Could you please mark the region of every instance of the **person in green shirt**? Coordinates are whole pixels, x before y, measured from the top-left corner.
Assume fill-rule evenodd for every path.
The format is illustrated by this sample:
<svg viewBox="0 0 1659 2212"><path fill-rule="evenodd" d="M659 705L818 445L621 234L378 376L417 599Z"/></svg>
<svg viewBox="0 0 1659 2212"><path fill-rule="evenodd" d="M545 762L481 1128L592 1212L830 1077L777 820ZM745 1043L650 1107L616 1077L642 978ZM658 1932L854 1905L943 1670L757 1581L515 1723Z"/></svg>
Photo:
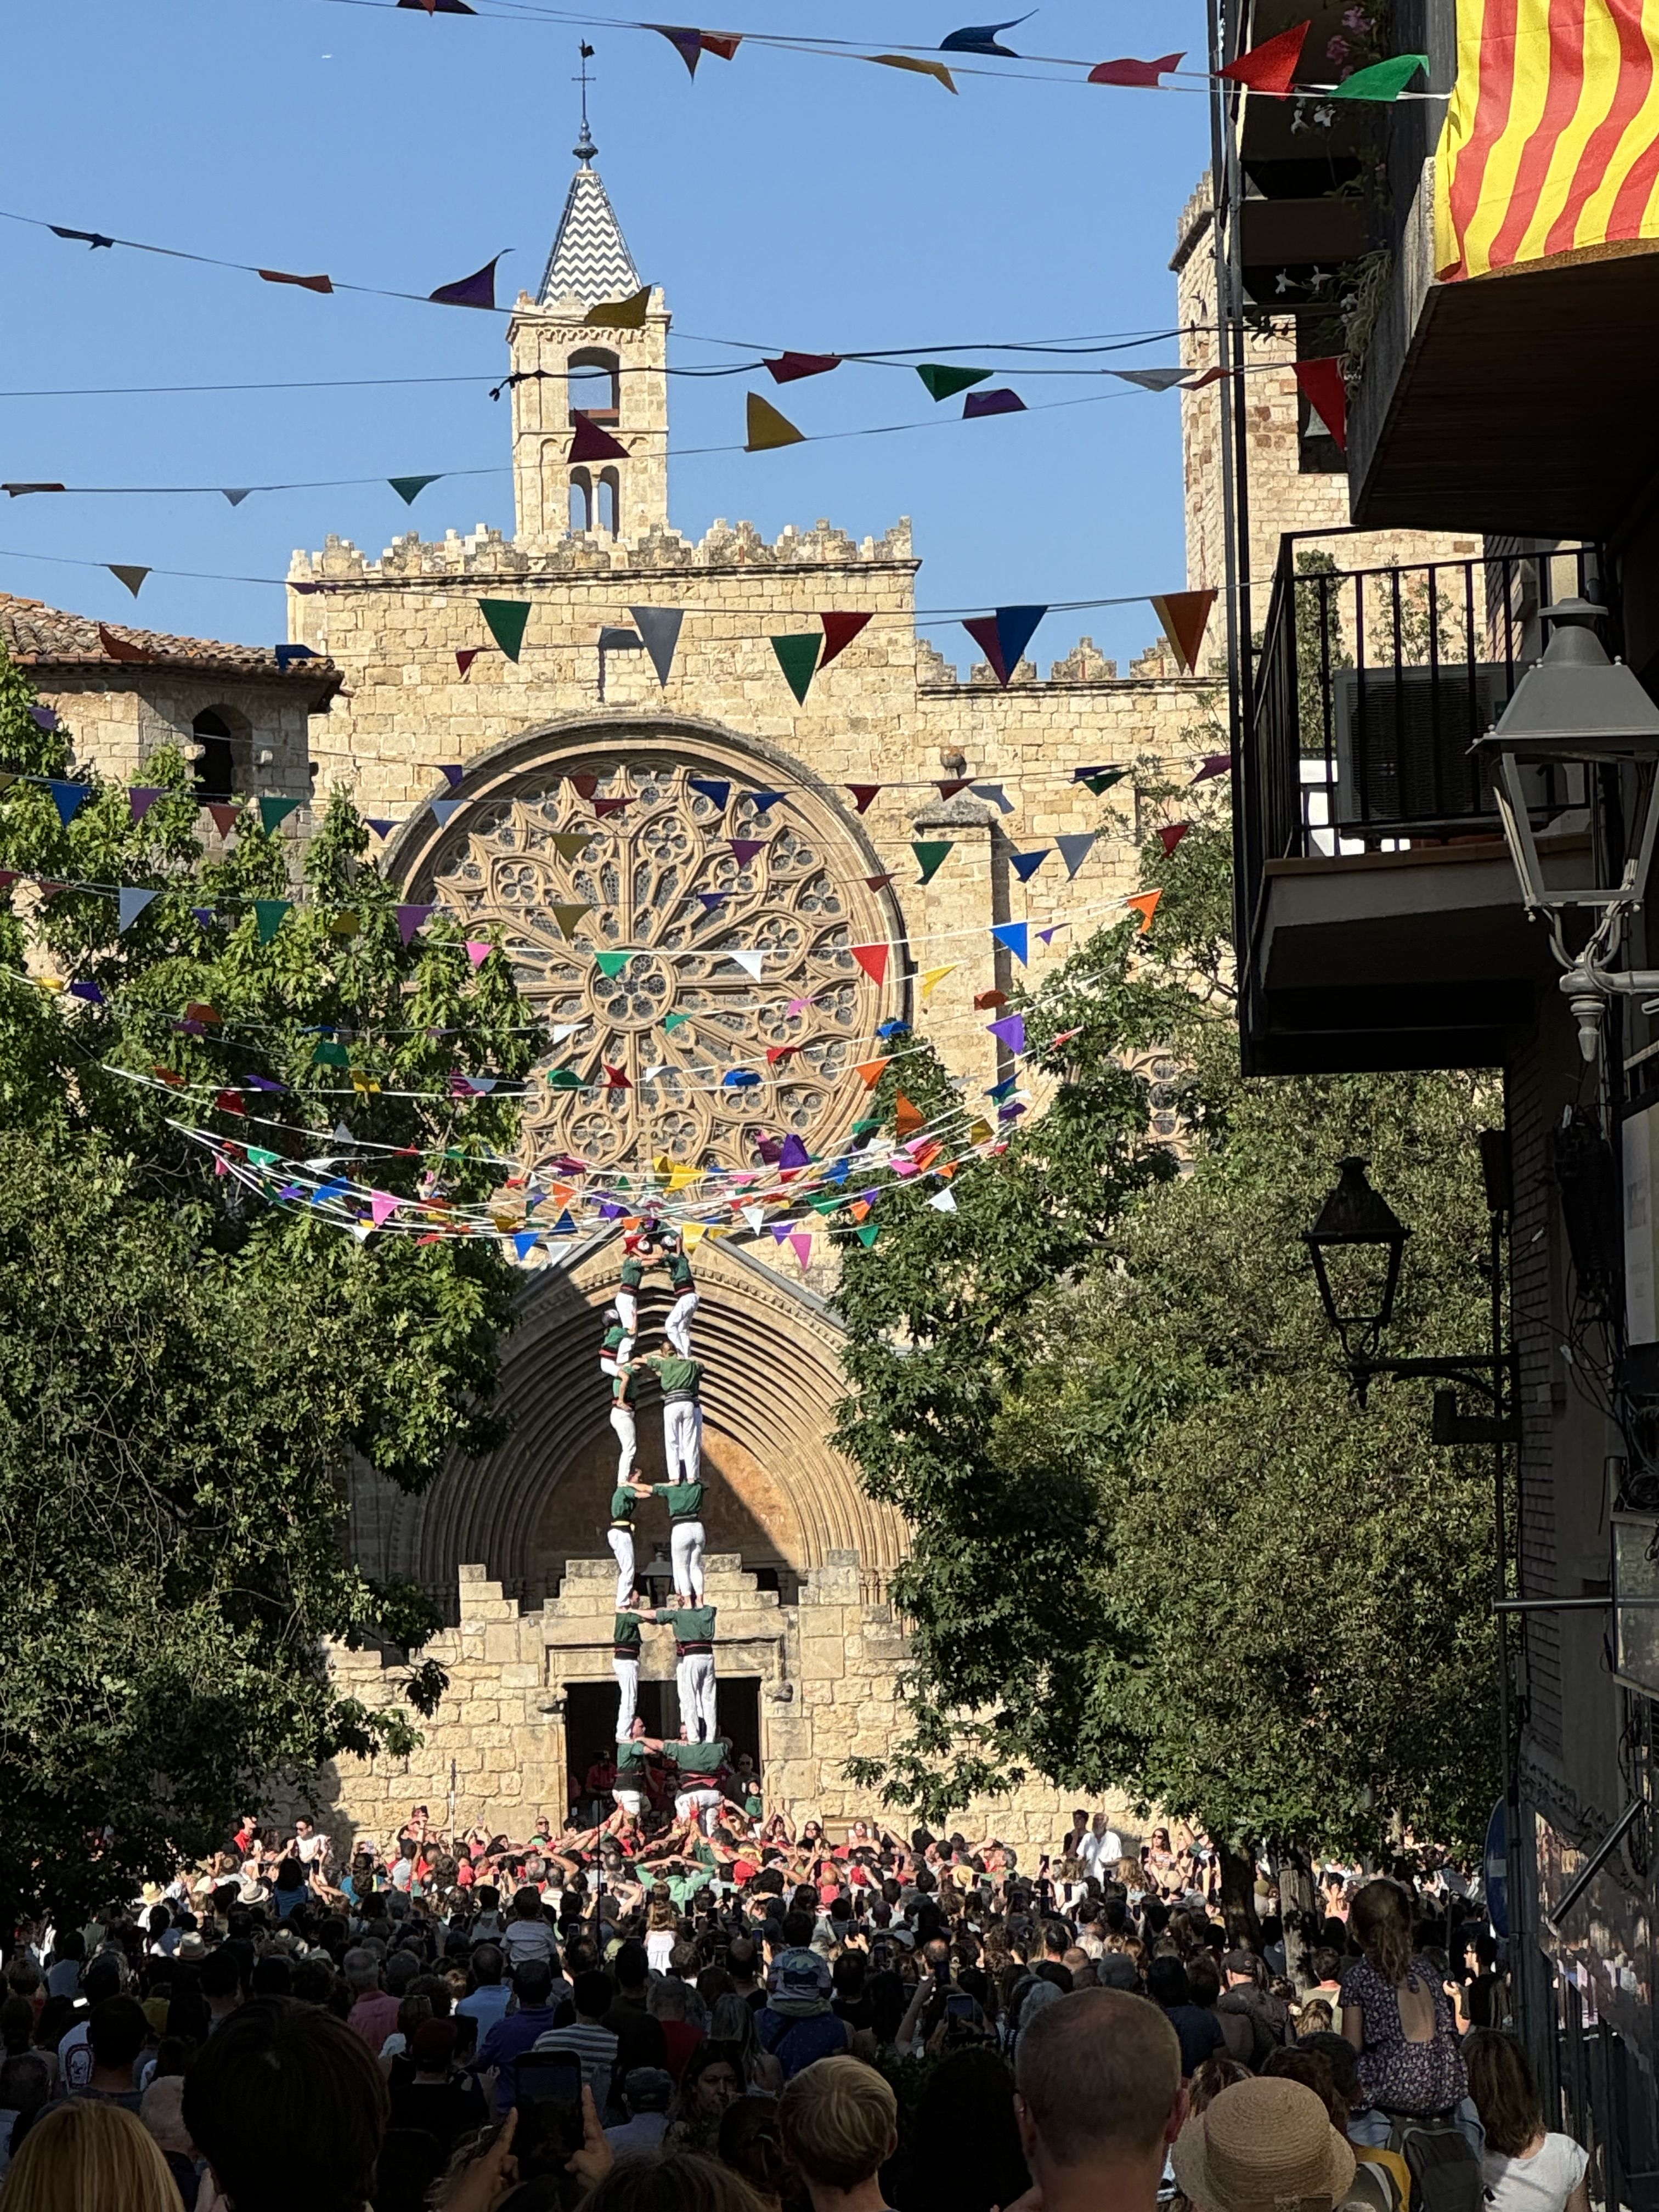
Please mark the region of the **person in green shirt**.
<svg viewBox="0 0 1659 2212"><path fill-rule="evenodd" d="M616 1778L611 1793L618 1808L634 1822L642 1819L646 1803L646 1765L647 1755L662 1752L662 1741L647 1737L643 1720L635 1717L625 1735L619 1735L616 1751Z"/></svg>
<svg viewBox="0 0 1659 2212"><path fill-rule="evenodd" d="M702 1516L704 1486L696 1474L690 1480L658 1485L634 1483L631 1487L640 1498L661 1495L669 1510L671 1560L676 1595L699 1604L702 1597L705 1532Z"/></svg>
<svg viewBox="0 0 1659 2212"><path fill-rule="evenodd" d="M671 1351L644 1355L635 1364L652 1367L662 1389L665 1462L670 1481L696 1486L700 1482L702 1414L700 1396L702 1368L700 1363ZM676 1588L684 1595L685 1587L676 1572Z"/></svg>
<svg viewBox="0 0 1659 2212"><path fill-rule="evenodd" d="M613 1628L613 1666L619 1689L619 1704L616 1735L618 1743L628 1738L635 1716L641 1643L640 1615L635 1612L635 1595L631 1585L625 1595L618 1592ZM631 1493L619 1491L616 1495L630 1497Z"/></svg>
<svg viewBox="0 0 1659 2212"><path fill-rule="evenodd" d="M720 1784L730 1775L729 1742L716 1736L700 1741L691 1739L689 1729L684 1740L665 1745L665 1755L676 1767L678 1784L675 1802L676 1815L683 1820L700 1820L704 1833L712 1836L726 1799Z"/></svg>
<svg viewBox="0 0 1659 2212"><path fill-rule="evenodd" d="M697 1602L674 1608L662 1608L642 1614L641 1618L674 1629L677 1656L677 1686L681 1716L689 1743L714 1741L717 1733L714 1643L716 1607L702 1605L700 1592Z"/></svg>
<svg viewBox="0 0 1659 2212"><path fill-rule="evenodd" d="M653 1262L649 1240L636 1235L624 1237L624 1253L616 1303L620 1320L626 1333L629 1351L637 1334L638 1297L646 1267Z"/></svg>
<svg viewBox="0 0 1659 2212"><path fill-rule="evenodd" d="M635 1571L633 1526L638 1493L631 1480L636 1449L633 1372L629 1366L621 1365L613 1378L611 1422L619 1443L619 1459L611 1507L608 1541L617 1565L617 1603L622 1605L635 1588Z"/></svg>
<svg viewBox="0 0 1659 2212"><path fill-rule="evenodd" d="M674 1303L665 1322L665 1335L671 1348L686 1362L691 1361L690 1322L699 1304L690 1261L684 1249L683 1237L675 1237L665 1246L665 1262Z"/></svg>

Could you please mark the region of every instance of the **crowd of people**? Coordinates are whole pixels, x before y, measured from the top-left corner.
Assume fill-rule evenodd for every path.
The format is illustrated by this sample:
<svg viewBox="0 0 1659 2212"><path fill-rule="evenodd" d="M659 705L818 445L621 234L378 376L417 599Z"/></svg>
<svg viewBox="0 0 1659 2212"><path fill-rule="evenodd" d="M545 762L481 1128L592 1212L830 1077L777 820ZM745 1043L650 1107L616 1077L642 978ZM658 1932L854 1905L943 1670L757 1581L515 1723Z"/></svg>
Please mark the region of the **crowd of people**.
<svg viewBox="0 0 1659 2212"><path fill-rule="evenodd" d="M1309 2212L1586 2212L1586 2154L1546 2124L1523 2048L1509 2033L1504 1967L1479 1906L1424 1885L1328 1872L1322 1918L1220 1917L1200 1842L1174 1849L1162 1829L1133 1856L1103 1818L1085 1815L1029 1873L1006 1845L856 1822L833 1841L817 1821L765 1840L678 1823L665 1856L624 1857L613 1827L507 1846L502 1838L439 1839L417 1812L390 1852L357 1851L337 1877L312 1822L263 1839L249 1820L221 1861L74 1926L27 1923L12 1930L0 2019L0 2212L533 2212L578 2204L596 2212L1064 2212L1087 2206L1271 2212L1291 2197Z"/></svg>

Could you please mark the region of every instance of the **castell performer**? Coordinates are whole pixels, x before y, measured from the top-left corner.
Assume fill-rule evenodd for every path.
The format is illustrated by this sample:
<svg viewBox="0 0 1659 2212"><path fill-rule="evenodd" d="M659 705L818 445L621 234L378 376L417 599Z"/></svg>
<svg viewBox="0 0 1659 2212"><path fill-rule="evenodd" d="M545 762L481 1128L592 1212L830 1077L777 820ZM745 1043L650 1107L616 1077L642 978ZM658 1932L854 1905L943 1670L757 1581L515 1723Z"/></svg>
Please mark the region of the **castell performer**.
<svg viewBox="0 0 1659 2212"><path fill-rule="evenodd" d="M662 1390L665 1462L671 1481L680 1479L694 1486L700 1481L702 1419L700 1393L702 1368L701 1363L672 1351L644 1355L639 1364L653 1367Z"/></svg>
<svg viewBox="0 0 1659 2212"><path fill-rule="evenodd" d="M673 1237L666 1249L665 1258L674 1301L665 1323L665 1334L670 1346L684 1360L691 1359L690 1322L699 1302L690 1258L686 1252L683 1233Z"/></svg>
<svg viewBox="0 0 1659 2212"><path fill-rule="evenodd" d="M683 1821L698 1816L706 1835L713 1836L725 1799L721 1784L730 1777L730 1743L717 1735L703 1741L688 1739L665 1744L665 1756L672 1762L677 1772L676 1814Z"/></svg>
<svg viewBox="0 0 1659 2212"><path fill-rule="evenodd" d="M611 1497L608 1541L617 1565L616 1603L619 1608L629 1602L635 1588L635 1556L634 1535L634 1518L641 1491L630 1479L625 1470L632 1457L632 1441L630 1433L623 1471L620 1473Z"/></svg>
<svg viewBox="0 0 1659 2212"><path fill-rule="evenodd" d="M706 1538L702 1517L704 1487L700 1480L659 1484L631 1484L637 1497L661 1496L668 1508L670 1524L670 1553L676 1595L701 1603L703 1589L703 1560Z"/></svg>
<svg viewBox="0 0 1659 2212"><path fill-rule="evenodd" d="M613 1666L618 1686L619 1702L616 1735L618 1743L629 1738L636 1712L641 1641L640 1615L634 1610L635 1598L631 1588L626 1595L618 1590L613 1630Z"/></svg>
<svg viewBox="0 0 1659 2212"><path fill-rule="evenodd" d="M700 1588L696 1604L642 1613L639 1618L671 1627L675 1634L677 1662L676 1681L682 1720L689 1742L712 1741L716 1735L716 1680L714 1644L716 1607L702 1605Z"/></svg>
<svg viewBox="0 0 1659 2212"><path fill-rule="evenodd" d="M624 1236L623 1261L616 1305L626 1340L620 1356L624 1359L630 1356L638 1328L638 1299L645 1269L651 1261L651 1248L648 1235L635 1234Z"/></svg>
<svg viewBox="0 0 1659 2212"><path fill-rule="evenodd" d="M643 1817L647 1801L646 1764L648 1754L662 1752L662 1742L647 1736L643 1720L635 1717L626 1734L618 1736L615 1762L617 1771L612 1794L619 1810L636 1823Z"/></svg>

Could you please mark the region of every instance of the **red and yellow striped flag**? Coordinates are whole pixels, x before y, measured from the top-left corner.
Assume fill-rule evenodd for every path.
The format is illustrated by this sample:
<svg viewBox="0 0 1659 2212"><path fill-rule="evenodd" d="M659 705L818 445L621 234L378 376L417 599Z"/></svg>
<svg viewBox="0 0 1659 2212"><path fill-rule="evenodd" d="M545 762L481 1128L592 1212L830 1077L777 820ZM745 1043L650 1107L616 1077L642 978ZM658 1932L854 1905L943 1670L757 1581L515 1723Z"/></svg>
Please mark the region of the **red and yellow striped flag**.
<svg viewBox="0 0 1659 2212"><path fill-rule="evenodd" d="M1436 161L1436 270L1443 280L1473 276L1564 257L1595 258L1650 248L1659 233L1659 0L1458 0L1458 70Z"/></svg>

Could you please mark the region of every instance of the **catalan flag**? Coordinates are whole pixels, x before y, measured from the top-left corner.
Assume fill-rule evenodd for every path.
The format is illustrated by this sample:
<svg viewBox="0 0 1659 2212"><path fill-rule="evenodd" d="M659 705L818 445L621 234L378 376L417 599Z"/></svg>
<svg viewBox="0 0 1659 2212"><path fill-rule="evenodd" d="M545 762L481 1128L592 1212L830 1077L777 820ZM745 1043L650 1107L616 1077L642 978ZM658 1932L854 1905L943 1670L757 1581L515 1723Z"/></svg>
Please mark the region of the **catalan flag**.
<svg viewBox="0 0 1659 2212"><path fill-rule="evenodd" d="M1659 0L1457 0L1458 69L1436 161L1436 270L1443 280L1475 276L1568 257L1591 258L1653 248L1659 230Z"/></svg>

